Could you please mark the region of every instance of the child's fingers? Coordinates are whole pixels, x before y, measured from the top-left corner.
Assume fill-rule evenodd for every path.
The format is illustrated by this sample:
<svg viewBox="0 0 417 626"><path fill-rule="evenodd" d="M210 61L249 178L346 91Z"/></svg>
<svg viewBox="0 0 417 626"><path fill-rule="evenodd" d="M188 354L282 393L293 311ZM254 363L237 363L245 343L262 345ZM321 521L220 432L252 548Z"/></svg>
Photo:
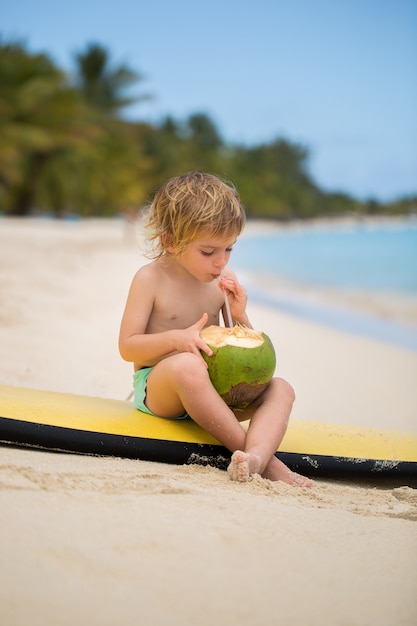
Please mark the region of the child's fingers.
<svg viewBox="0 0 417 626"><path fill-rule="evenodd" d="M208 318L208 314L206 313L204 313L198 322L197 322L193 325L197 330L198 332L203 329L207 322Z"/></svg>
<svg viewBox="0 0 417 626"><path fill-rule="evenodd" d="M219 282L219 286L221 289L225 289L235 293L237 286L236 282L233 278L229 277L222 277L220 281Z"/></svg>
<svg viewBox="0 0 417 626"><path fill-rule="evenodd" d="M200 347L200 351L203 351L208 356L212 356L213 354L213 353L209 346L203 342L202 342L199 347Z"/></svg>

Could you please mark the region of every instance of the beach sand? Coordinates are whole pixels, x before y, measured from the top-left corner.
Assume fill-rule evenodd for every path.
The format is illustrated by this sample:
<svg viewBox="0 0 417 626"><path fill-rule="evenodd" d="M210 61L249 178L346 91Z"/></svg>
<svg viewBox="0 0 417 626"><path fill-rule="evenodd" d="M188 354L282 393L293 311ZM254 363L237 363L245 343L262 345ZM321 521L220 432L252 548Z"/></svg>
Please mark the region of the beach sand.
<svg viewBox="0 0 417 626"><path fill-rule="evenodd" d="M1 576L0 583L1 623L7 625L131 624L186 625L239 624L331 625L414 626L417 622L417 490L405 484L317 480L311 489L298 489L256 477L245 485L231 482L225 472L209 467L169 465L123 459L63 454L6 446L0 446ZM0 223L0 383L125 400L131 390L132 365L122 362L117 349L118 329L130 281L143 260L137 234L121 220L63 221L1 218ZM277 352L277 374L292 382L297 394L293 417L336 423L417 430L417 353L345 333L249 303L249 314L254 327L269 333Z"/></svg>

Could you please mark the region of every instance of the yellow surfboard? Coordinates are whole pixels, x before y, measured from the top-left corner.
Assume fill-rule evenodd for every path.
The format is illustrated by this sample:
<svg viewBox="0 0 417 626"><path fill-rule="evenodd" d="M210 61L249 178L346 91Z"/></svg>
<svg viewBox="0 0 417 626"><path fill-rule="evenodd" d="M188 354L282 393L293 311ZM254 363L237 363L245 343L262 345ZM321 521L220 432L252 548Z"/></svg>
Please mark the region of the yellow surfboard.
<svg viewBox="0 0 417 626"><path fill-rule="evenodd" d="M136 410L131 402L0 385L0 442L82 453L116 456L176 464L205 463L225 469L231 454L220 443L191 420L170 420L154 417ZM317 475L337 476L344 475L368 476L373 475L417 478L417 433L342 426L292 419L277 455L292 469L312 476Z"/></svg>

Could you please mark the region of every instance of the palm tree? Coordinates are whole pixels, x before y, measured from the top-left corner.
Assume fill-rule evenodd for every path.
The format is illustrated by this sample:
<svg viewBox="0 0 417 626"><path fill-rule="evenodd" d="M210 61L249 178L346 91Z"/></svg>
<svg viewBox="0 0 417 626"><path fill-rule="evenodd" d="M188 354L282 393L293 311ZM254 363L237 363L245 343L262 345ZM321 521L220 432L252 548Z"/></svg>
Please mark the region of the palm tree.
<svg viewBox="0 0 417 626"><path fill-rule="evenodd" d="M27 215L36 204L39 188L42 183L42 175L50 160L61 154L87 145L92 132L87 120L85 107L76 91L68 85L66 77L45 54L29 54L21 43L0 44L0 82L2 86L0 94L0 200L2 208L15 215Z"/></svg>
<svg viewBox="0 0 417 626"><path fill-rule="evenodd" d="M132 70L124 65L112 67L110 63L110 57L107 49L96 43L92 43L87 46L86 52L76 54L77 73L75 81L78 88L88 103L102 113L109 116L116 116L121 109L135 102L141 101L150 98L147 94L139 96L129 97L125 94L131 86L144 79L142 74Z"/></svg>

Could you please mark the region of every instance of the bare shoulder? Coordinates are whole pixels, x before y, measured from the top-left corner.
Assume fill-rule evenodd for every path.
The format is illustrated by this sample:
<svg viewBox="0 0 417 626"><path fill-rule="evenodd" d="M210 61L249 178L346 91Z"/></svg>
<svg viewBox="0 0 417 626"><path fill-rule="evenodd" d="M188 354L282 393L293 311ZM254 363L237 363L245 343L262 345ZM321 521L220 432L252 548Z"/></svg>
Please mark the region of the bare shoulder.
<svg viewBox="0 0 417 626"><path fill-rule="evenodd" d="M143 285L150 286L156 282L159 279L161 274L160 269L157 262L151 262L139 268L133 278L132 285L133 287Z"/></svg>
<svg viewBox="0 0 417 626"><path fill-rule="evenodd" d="M139 268L135 274L135 278L139 277L145 280L150 278L154 278L159 272L158 262L154 261L146 264Z"/></svg>
<svg viewBox="0 0 417 626"><path fill-rule="evenodd" d="M148 264L147 264L138 269L132 280L129 291L127 305L136 308L143 307L145 303L150 303L155 299L157 292L157 285L161 283L158 279L158 271L153 262Z"/></svg>

